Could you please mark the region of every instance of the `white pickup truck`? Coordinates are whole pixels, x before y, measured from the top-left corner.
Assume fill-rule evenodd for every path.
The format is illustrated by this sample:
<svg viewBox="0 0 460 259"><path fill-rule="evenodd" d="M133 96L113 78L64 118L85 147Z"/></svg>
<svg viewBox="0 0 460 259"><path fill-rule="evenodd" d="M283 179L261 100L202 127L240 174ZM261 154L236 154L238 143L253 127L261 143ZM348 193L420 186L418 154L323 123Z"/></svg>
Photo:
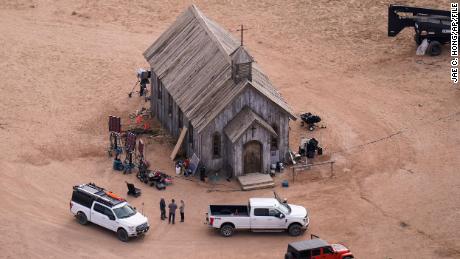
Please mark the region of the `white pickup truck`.
<svg viewBox="0 0 460 259"><path fill-rule="evenodd" d="M91 183L73 187L73 192L70 204L70 210L76 217L80 224L85 225L89 222L94 223L117 233L118 238L124 242L128 241L130 236L131 237L142 235L148 231L150 226L149 227L148 219L128 204L125 200L110 192L106 191L102 188Z"/></svg>
<svg viewBox="0 0 460 259"><path fill-rule="evenodd" d="M309 219L307 210L301 206L293 205L281 200L275 193L275 198L250 198L248 205L210 205L206 218L207 223L210 227L219 229L221 234L226 237L230 236L234 233L235 229L246 229L255 232L270 232L274 231L278 232L287 230L290 235L297 236L305 231L309 224Z"/></svg>

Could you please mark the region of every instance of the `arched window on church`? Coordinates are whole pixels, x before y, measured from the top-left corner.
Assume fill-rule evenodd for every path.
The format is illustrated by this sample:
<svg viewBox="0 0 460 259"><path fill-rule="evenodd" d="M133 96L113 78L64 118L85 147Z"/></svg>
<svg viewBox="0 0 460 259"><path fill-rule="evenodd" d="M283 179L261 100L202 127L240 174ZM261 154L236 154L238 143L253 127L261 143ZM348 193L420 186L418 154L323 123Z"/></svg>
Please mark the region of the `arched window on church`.
<svg viewBox="0 0 460 259"><path fill-rule="evenodd" d="M212 146L213 158L220 158L221 156L221 136L219 132L215 132L213 135L212 140Z"/></svg>
<svg viewBox="0 0 460 259"><path fill-rule="evenodd" d="M274 131L275 131L278 136L271 136L271 150L273 151L278 150L278 140L279 132L278 128L276 124L273 124L272 127Z"/></svg>

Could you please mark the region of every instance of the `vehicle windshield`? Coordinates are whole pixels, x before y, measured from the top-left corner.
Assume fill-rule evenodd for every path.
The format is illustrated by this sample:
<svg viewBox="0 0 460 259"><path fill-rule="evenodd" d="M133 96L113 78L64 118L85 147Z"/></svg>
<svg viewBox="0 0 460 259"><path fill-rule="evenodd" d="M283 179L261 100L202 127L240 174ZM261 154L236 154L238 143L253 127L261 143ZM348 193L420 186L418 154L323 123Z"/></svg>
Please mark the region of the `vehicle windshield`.
<svg viewBox="0 0 460 259"><path fill-rule="evenodd" d="M291 210L288 204L284 203L279 203L281 204L277 206L277 209L281 212L286 215L287 214L289 214Z"/></svg>
<svg viewBox="0 0 460 259"><path fill-rule="evenodd" d="M133 209L130 205L126 205L119 208L114 209L114 213L116 214L117 218L123 219L121 218L127 218L136 214L136 212L134 208Z"/></svg>
<svg viewBox="0 0 460 259"><path fill-rule="evenodd" d="M331 245L333 249L333 250L337 252L344 251L348 250L348 248L347 248L341 244L333 244Z"/></svg>
<svg viewBox="0 0 460 259"><path fill-rule="evenodd" d="M279 210L285 214L289 214L291 212L291 208L286 201L281 199L275 191L274 193L275 199L279 202L279 206L277 206Z"/></svg>

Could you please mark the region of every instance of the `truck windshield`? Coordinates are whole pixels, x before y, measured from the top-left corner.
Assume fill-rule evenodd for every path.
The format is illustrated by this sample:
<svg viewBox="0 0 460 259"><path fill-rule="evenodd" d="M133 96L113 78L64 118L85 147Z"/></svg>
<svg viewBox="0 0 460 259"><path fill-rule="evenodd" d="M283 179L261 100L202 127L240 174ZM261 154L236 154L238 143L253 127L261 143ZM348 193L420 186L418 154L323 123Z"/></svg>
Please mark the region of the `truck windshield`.
<svg viewBox="0 0 460 259"><path fill-rule="evenodd" d="M288 204L286 204L280 203L277 207L277 209L281 212L286 215L290 213L290 208Z"/></svg>
<svg viewBox="0 0 460 259"><path fill-rule="evenodd" d="M282 200L275 191L274 194L275 198L279 203L279 205L277 206L281 212L282 211L285 214L289 214L291 211L291 209L289 205L288 205L286 200Z"/></svg>
<svg viewBox="0 0 460 259"><path fill-rule="evenodd" d="M127 218L136 214L136 212L131 206L127 205L124 206L119 208L114 209L114 213L116 214L117 218Z"/></svg>

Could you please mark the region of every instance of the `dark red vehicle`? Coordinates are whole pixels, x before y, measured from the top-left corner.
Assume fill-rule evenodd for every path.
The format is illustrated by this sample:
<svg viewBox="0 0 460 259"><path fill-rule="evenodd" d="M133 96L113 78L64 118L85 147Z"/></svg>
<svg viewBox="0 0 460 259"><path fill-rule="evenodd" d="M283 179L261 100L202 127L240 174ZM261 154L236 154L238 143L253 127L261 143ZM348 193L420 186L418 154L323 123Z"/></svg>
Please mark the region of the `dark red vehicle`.
<svg viewBox="0 0 460 259"><path fill-rule="evenodd" d="M354 258L354 257L348 248L341 244L331 244L319 238L314 238L314 239L295 242L289 244L287 251L285 255L285 259L350 259Z"/></svg>

